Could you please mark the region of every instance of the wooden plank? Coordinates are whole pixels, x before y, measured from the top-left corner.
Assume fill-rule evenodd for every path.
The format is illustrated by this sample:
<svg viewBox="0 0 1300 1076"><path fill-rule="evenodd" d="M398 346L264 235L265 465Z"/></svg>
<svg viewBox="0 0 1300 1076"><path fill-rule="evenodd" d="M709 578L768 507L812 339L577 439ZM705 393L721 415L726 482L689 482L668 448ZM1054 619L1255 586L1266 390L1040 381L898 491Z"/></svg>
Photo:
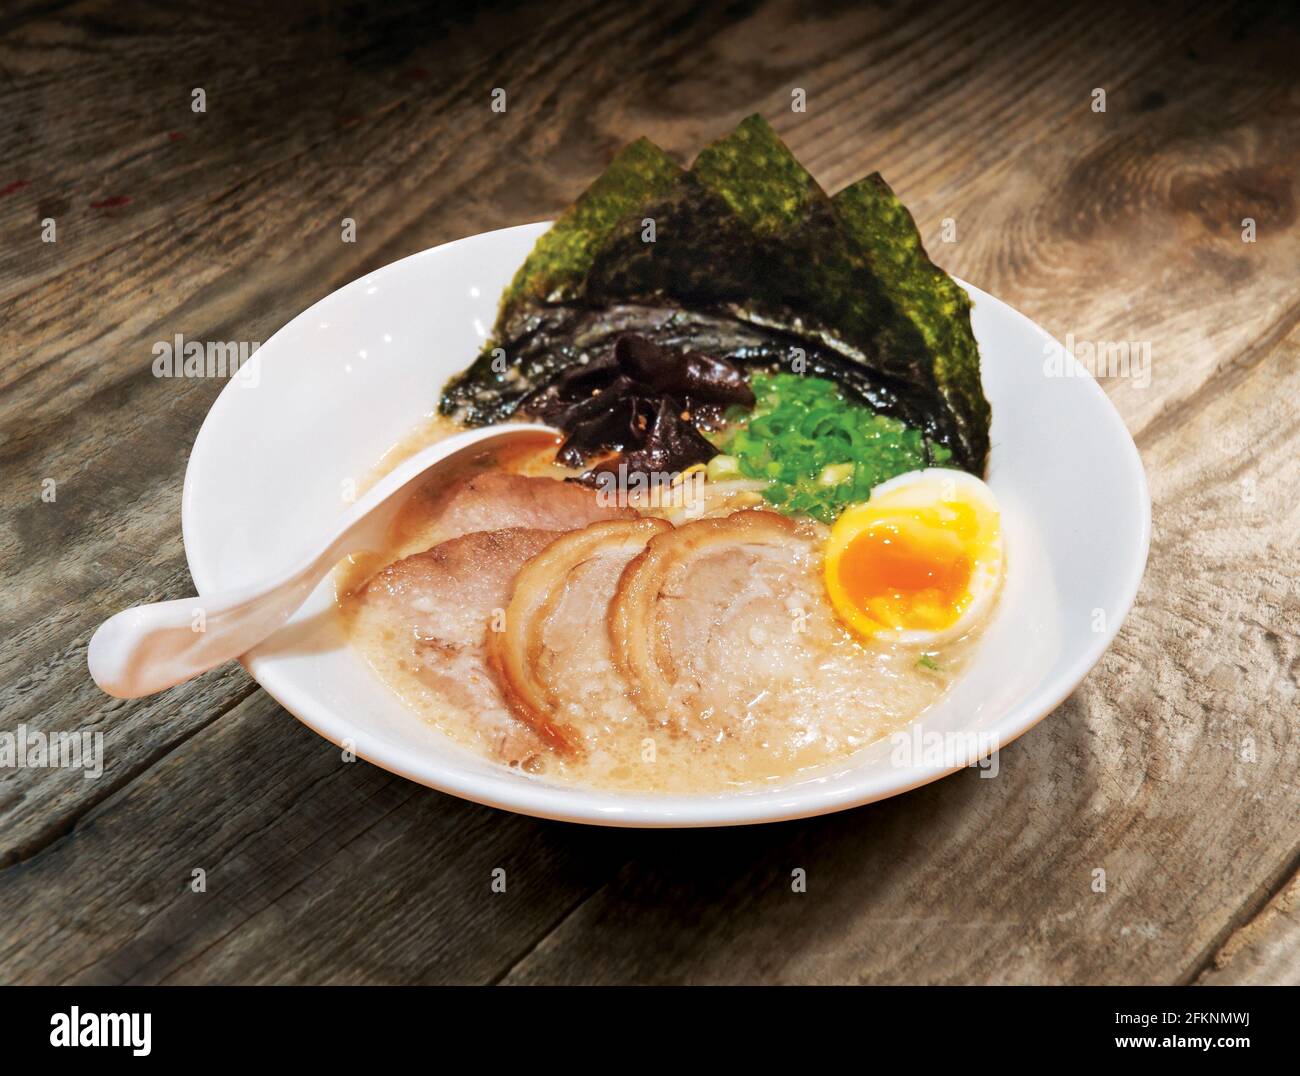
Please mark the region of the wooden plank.
<svg viewBox="0 0 1300 1076"><path fill-rule="evenodd" d="M1300 589L1290 552L1300 521L1300 505L1291 493L1300 481L1300 332L1294 332L1230 394L1212 397L1143 451L1156 506L1150 562L1138 605L1098 669L1062 708L1001 754L1001 774L991 781L969 771L902 797L835 817L751 831L645 837L618 879L581 907L510 973L505 982L1177 982L1194 973L1232 929L1243 897L1259 890L1292 855L1300 810L1296 779L1300 749L1294 726L1300 682ZM807 871L807 894L791 892L791 871ZM1097 870L1105 871L1105 893L1093 890Z"/></svg>
<svg viewBox="0 0 1300 1076"><path fill-rule="evenodd" d="M1003 754L1001 778L987 782L967 773L875 807L811 822L714 833L618 833L534 823L438 797L369 767L341 765L334 751L257 694L224 721L207 727L34 860L0 873L0 911L14 927L0 963L16 981L476 981L488 978L593 888L614 879L516 968L508 981L846 980L1160 978L1157 957L1174 948L1182 960L1252 884L1296 825L1296 744L1275 716L1293 694L1300 655L1297 593L1275 560L1296 524L1296 508L1264 527L1259 515L1297 478L1297 417L1286 403L1300 380L1300 339L1293 338L1241 388L1147 451L1163 510L1144 600L1097 677L1064 709ZM486 912L474 879L505 863L510 878L521 872L544 916L529 920L498 949L450 943ZM1259 581L1262 600L1235 634L1216 641L1217 666L1204 669L1205 641L1192 630L1159 668L1148 666L1149 640L1169 623L1220 623L1242 598L1237 568ZM195 911L183 880L196 865L226 886ZM1210 813L1202 805L1219 789L1240 785L1257 793ZM1233 451L1210 435L1226 428L1253 447L1247 475ZM1205 597L1187 591L1194 562L1210 577ZM1221 520L1215 531L1186 534L1181 520ZM790 892L789 870L808 871L809 893ZM1255 763L1239 760L1244 734L1256 735ZM1090 890L1095 868L1108 871L1107 894ZM1215 445L1212 460L1192 458L1197 445ZM1250 477L1253 501L1241 502L1242 477Z"/></svg>
<svg viewBox="0 0 1300 1076"><path fill-rule="evenodd" d="M219 385L148 377L151 344L180 330L197 339L262 338L308 303L370 268L459 234L553 214L596 172L613 145L643 130L687 156L737 117L760 106L829 186L881 166L916 210L938 259L1064 333L1084 339L1151 339L1156 346L1152 387L1116 383L1112 394L1134 428L1151 425L1157 445L1176 432L1180 403L1208 407L1220 373L1240 361L1246 381L1295 317L1295 187L1289 168L1296 110L1277 89L1287 34L1266 21L1230 34L1209 8L1171 29L1165 12L1099 13L1006 31L1006 16L941 5L915 13L838 11L795 19L785 4L729 16L681 5L661 15L579 14L539 36L495 36L490 70L511 73L512 112L489 114L474 32L418 43L410 58L433 62L433 85L386 95L408 60L401 52L372 54L376 105L359 123L330 128L328 108L306 118L312 138L278 148L253 134L240 170L228 167L239 138L183 143L193 160L160 168L150 213L99 219L49 274L31 266L0 328L2 554L18 570L0 598L0 629L19 642L0 654L0 700L6 724L70 730L91 723L109 730L109 773L98 783L61 770L0 775L0 862L36 856L0 879L28 897L37 944L19 954L29 972L37 952L54 979L84 967L52 938L56 902L35 901L35 869L73 905L92 899L60 872L73 870L59 838L95 803L101 812L136 793L131 778L170 765L173 744L200 773L219 729L204 725L251 688L234 670L143 704L105 703L85 680L83 644L97 621L127 602L185 593L177 520L184 449ZM1094 733L1116 719L1108 694L1169 625L1155 617L1123 642L1066 711L1066 727L1020 763L1026 786L994 796L966 775L886 806L819 823L732 834L726 855L712 835L624 835L620 840L662 873L661 890L764 912L751 931L780 940L784 923L742 887L789 886L767 850L809 850L838 874L868 817L895 850L914 850L920 824L949 828L969 797L1017 833L1059 779L1067 799L1086 792L1059 760L1089 757ZM260 975L241 934L288 945L267 907L201 956L207 932L165 968L141 957L123 920L82 935L97 947L92 977L234 978ZM1262 204L1260 242L1244 253L1218 223L1241 204ZM80 169L101 184L115 173L111 153L81 161L66 150L50 157L64 184ZM954 879L984 894L982 847L969 857L936 845ZM902 894L935 875L931 865L915 861L891 875L897 926L910 916ZM302 98L271 101L253 94L277 129L293 129ZM853 895L842 892L819 941L859 922ZM136 121L152 116L157 88L122 79ZM304 977L339 976L343 951L327 943ZM1103 122L1085 109L1094 70L1112 91ZM284 806L238 813L231 824L255 836ZM1025 966L1040 974L1043 938L1074 944L1082 934L1031 926L1039 951ZM541 853L557 860L597 839L576 830ZM810 113L790 114L784 81L810 87ZM448 838L435 829L393 858L394 868ZM870 975L904 977L902 968L860 949ZM789 959L781 953L737 966L781 976ZM355 247L339 243L338 218L351 213L361 224ZM58 507L36 500L41 476L60 481ZM81 871L104 831L79 829ZM120 52L106 45L98 80L123 70ZM683 954L682 975L717 971L712 949L696 965ZM1230 929L1234 878L1214 888ZM561 894L572 901L605 879L598 870ZM937 242L944 216L958 220L958 243ZM478 836L491 847L496 825L511 834L515 821L484 823ZM705 877L678 851L719 860ZM1003 933L1027 917L1004 901ZM1154 852L1127 862L1135 886ZM297 919L294 946L320 941ZM647 898L624 877L608 892ZM307 795L305 783L284 774L286 794ZM753 56L769 55L764 80L753 78ZM632 965L618 948L604 975ZM490 965L451 962L470 979ZM756 936L718 920L716 935ZM0 235L8 225L12 202L0 198ZM1110 801L1092 791L1091 812L1105 813ZM425 936L430 961L452 960ZM1190 34L1200 58L1179 60ZM202 931L233 922L222 909ZM806 977L831 973L812 958ZM1005 149L1014 126L1019 153Z"/></svg>
<svg viewBox="0 0 1300 1076"><path fill-rule="evenodd" d="M1196 981L1198 985L1300 985L1300 874L1296 874L1276 895L1260 913L1236 931L1215 955L1212 963Z"/></svg>
<svg viewBox="0 0 1300 1076"><path fill-rule="evenodd" d="M157 11L90 3L51 26L19 26L0 39L0 71L7 72L14 113L31 118L0 134L0 155L13 175L0 181L0 299L147 232L180 209L204 204L273 164L310 151L389 111L402 110L409 125L485 111L484 86L498 78L539 80L522 87L517 111L534 113L560 103L561 113L526 134L542 151L557 149L564 194L545 181L516 188L515 200L541 194L531 220L570 201L630 129L644 129L689 155L722 126L707 109L650 109L665 69L687 63L683 41L703 55L719 54L738 79L752 50L780 37L779 91L745 99L734 117L759 106L785 121L783 131L805 142L809 158L837 187L879 163L922 161L933 171L959 161L970 170L1003 156L997 133L1016 110L1034 110L1040 121L1053 121L1077 104L1080 90L1050 76L1060 23L1049 18L1007 40L999 13L943 4L908 12L850 11L811 17L791 4L765 4L748 18L710 14L683 3L649 17L541 6L450 22L426 5L405 5L380 15L321 19L316 4L291 5L283 17L293 34L260 35L245 12L196 9L160 27ZM1074 22L1075 47L1099 51L1110 70L1127 73L1166 34L1171 6L1140 13L1102 12ZM687 68L675 82L682 99L702 101L718 81L710 69ZM112 102L96 124L55 122L92 100ZM789 85L798 80L812 94L809 113L791 113ZM210 108L199 116L189 109L195 81L209 82ZM57 219L63 238L54 246L39 243L39 220ZM1180 34L1206 20L1213 7L1181 12ZM614 93L573 94L568 86L607 79ZM930 73L924 86L908 77L918 66ZM862 131L853 141L840 135L845 122ZM497 116L493 134L514 126L508 117ZM194 65L195 55L233 60ZM677 31L667 36L657 28L669 18Z"/></svg>
<svg viewBox="0 0 1300 1076"><path fill-rule="evenodd" d="M1106 114L1092 114L1084 104L1055 130L1044 130L981 176L948 164L924 189L913 193L904 167L900 193L922 222L927 245L950 270L1017 307L1063 341L1073 337L1081 360L1088 346L1122 342L1151 348L1150 377L1102 375L1102 383L1133 432L1180 406L1268 332L1285 333L1295 318L1300 257L1300 189L1293 164L1300 133L1300 115L1274 43L1279 38L1300 49L1300 34L1293 23L1260 21L1230 34L1225 19L1149 57L1126 82L1098 76L1093 84L1110 87ZM955 221L957 242L943 243L942 219ZM1255 242L1243 242L1244 219L1255 221ZM1082 99L1090 94L1086 84L1076 84Z"/></svg>
<svg viewBox="0 0 1300 1076"><path fill-rule="evenodd" d="M484 80L489 53L473 50L474 43L489 40L507 54L529 38L565 40L566 16L558 9L536 7L510 18L498 10L467 19L444 6L407 2L326 14L314 1L277 5L278 32L266 34L262 16L239 5L188 5L160 11L155 6L91 2L51 17L12 25L0 39L0 85L8 113L21 118L0 136L0 297L3 301L164 225L180 211L202 208L270 167L302 155L383 113L406 107L417 96L433 109L468 94L473 79ZM55 218L59 242L42 244L40 221ZM205 91L204 111L194 112L193 89ZM95 123L84 122L83 111L94 104Z"/></svg>
<svg viewBox="0 0 1300 1076"><path fill-rule="evenodd" d="M85 677L82 648L97 622L123 605L187 592L177 524L185 450L220 385L205 381L158 381L149 375L153 344L180 332L193 339L262 340L301 308L370 268L449 237L552 212L588 180L611 147L643 126L689 152L722 125L695 118L660 131L645 105L663 71L683 66L684 47L645 20L609 15L594 25L573 17L544 39L545 53L507 36L500 62L532 90L518 94L515 111L500 117L466 93L439 92L378 113L304 153L279 159L248 143L257 166L234 177L218 196L187 201L139 234L112 232L78 262L13 302L1 329L4 444L0 444L0 499L6 507L0 549L15 568L12 586L0 595L0 625L24 644L0 653L0 701L11 724L66 731L112 716L115 748L109 755L109 788L144 766L172 738L185 735L248 688L238 675L179 689L156 701L122 705L101 701ZM956 40L893 16L870 12L854 21L839 15L794 24L789 70L819 69L844 43L865 69L903 49L910 64L925 51L945 86L991 42L989 25L952 54L968 24L956 21ZM97 796L99 786L58 770L32 775L0 774L0 862L31 854ZM762 10L733 28L721 16L693 16L705 41L764 41L783 12ZM916 89L888 97L899 124L930 122L950 102ZM820 147L843 141L822 112L816 122L786 129L799 152L816 160ZM436 47L445 76L461 86L480 56L456 37ZM597 56L596 73L617 83L612 99L591 92L553 100L563 87L580 84ZM682 72L703 101L716 72L687 68ZM340 243L339 220L350 213L358 219L358 243ZM1144 20L1126 40L1152 46L1159 24ZM125 80L140 115L157 99ZM53 506L38 499L43 479L56 480L60 497ZM737 77L748 61L743 51L724 55ZM850 97L837 105L846 124L858 113ZM114 76L117 52L104 51L105 79ZM990 98L1005 103L1012 91L990 82ZM1074 94L1056 89L1053 107L1061 110ZM438 192L473 192L469 198L437 197ZM223 173L220 154L210 158L214 174ZM945 21L940 11L925 15L936 27ZM627 64L606 66L611 55L624 55ZM971 135L954 136L961 153Z"/></svg>
<svg viewBox="0 0 1300 1076"><path fill-rule="evenodd" d="M259 692L91 812L67 835L35 859L0 871L0 968L7 983L432 983L489 981L614 869L623 856L615 833L529 820L442 796L360 761L344 762L338 749L317 737ZM504 871L504 893L493 890L496 870ZM203 892L194 892L195 870L203 870Z"/></svg>

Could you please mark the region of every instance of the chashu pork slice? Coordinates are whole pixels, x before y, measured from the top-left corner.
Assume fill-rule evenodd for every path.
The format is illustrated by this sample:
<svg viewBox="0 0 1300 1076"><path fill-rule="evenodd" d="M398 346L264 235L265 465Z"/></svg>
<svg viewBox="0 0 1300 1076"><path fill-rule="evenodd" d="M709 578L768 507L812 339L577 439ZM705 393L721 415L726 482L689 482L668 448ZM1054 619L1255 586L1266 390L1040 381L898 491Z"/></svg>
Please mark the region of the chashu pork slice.
<svg viewBox="0 0 1300 1076"><path fill-rule="evenodd" d="M373 577L355 599L363 605L362 615L387 624L409 639L418 675L452 703L474 716L487 747L503 762L524 766L555 745L512 716L486 665L486 638L494 626L499 626L519 569L558 537L554 530L513 527L465 534L393 563Z"/></svg>
<svg viewBox="0 0 1300 1076"><path fill-rule="evenodd" d="M526 476L498 471L488 471L464 476L449 483L437 493L433 507L435 536L440 542L465 534L519 527L550 531L569 531L603 519L633 519L639 515L634 509L605 503L608 498L588 487L547 477Z"/></svg>
<svg viewBox="0 0 1300 1076"><path fill-rule="evenodd" d="M840 635L822 590L814 534L787 518L768 511L744 510L727 516L697 520L655 536L623 572L610 611L609 625L614 653L639 708L653 723L703 739L735 733L754 705L774 694L816 679L818 666Z"/></svg>
<svg viewBox="0 0 1300 1076"><path fill-rule="evenodd" d="M544 740L569 754L583 751L587 738L598 744L602 727L635 710L626 705L626 687L612 653L607 621L610 603L625 567L657 535L673 529L666 521L647 517L633 520L601 521L561 536L524 566L515 580L502 631L490 633L487 642L488 662L512 711Z"/></svg>

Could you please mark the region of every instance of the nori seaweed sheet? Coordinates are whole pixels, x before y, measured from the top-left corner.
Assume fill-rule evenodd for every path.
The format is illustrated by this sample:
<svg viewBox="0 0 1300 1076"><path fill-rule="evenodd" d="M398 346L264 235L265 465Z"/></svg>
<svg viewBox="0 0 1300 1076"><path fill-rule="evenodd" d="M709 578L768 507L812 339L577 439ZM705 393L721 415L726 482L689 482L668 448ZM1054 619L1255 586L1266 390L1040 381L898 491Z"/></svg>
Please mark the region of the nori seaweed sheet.
<svg viewBox="0 0 1300 1076"><path fill-rule="evenodd" d="M928 355L932 357L935 381L955 419L972 458L983 462L989 447L990 407L981 389L979 350L970 323L971 300L965 291L929 258L911 214L879 173L874 173L840 191L832 201L848 235L867 253L874 274L883 282L893 305L920 333Z"/></svg>
<svg viewBox="0 0 1300 1076"><path fill-rule="evenodd" d="M683 171L664 151L643 137L623 148L607 168L537 242L502 298L501 313L529 302L559 302L576 298L598 252L612 230L651 199L669 190Z"/></svg>
<svg viewBox="0 0 1300 1076"><path fill-rule="evenodd" d="M831 200L762 118L754 115L701 153L690 171L684 171L644 138L630 145L539 241L503 297L492 340L475 363L446 386L440 408L474 425L508 418L524 399L570 367L604 355L622 332L637 333L662 346L688 347L744 364L789 368L798 355L805 373L833 378L860 401L926 432L928 440L949 447L957 464L982 475L987 451L988 406L983 397L969 315L943 283L964 300L964 293L926 258L910 217L884 185L855 185ZM642 241L644 219L655 220L655 243ZM506 363L493 368L492 349L500 347Z"/></svg>

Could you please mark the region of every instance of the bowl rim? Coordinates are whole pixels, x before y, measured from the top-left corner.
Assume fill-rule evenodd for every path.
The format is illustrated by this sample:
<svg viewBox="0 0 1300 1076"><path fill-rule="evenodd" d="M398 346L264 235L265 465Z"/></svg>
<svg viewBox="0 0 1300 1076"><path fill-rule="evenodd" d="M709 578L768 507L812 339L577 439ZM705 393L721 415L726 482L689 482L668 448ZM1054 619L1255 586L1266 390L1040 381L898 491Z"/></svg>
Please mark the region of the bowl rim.
<svg viewBox="0 0 1300 1076"><path fill-rule="evenodd" d="M814 784L686 796L595 789L539 783L505 769L488 777L474 774L432 753L419 758L352 724L275 664L275 660L255 654L238 659L255 681L291 715L325 739L367 761L414 782L480 804L544 819L614 827L657 828L691 828L757 824L806 818L854 808L910 791L967 767L971 762L921 764L893 771L898 778L891 781L869 771L828 794L816 795ZM1138 448L1117 409L1089 371L1037 323L1008 304L954 276L975 301L995 305L1050 346L1057 347L1074 367L1072 378L1101 403L1108 429L1098 435L1120 440L1136 479L1137 505L1141 549L1122 581L1123 602L1101 632L1076 654L1066 670L1004 711L987 726L998 751L1038 724L1072 694L1109 648L1133 608L1148 561L1151 532L1151 505L1148 482ZM182 493L182 533L187 564L200 596L217 589L214 578L200 559L193 506L196 495L194 461L213 438L226 395L238 390L232 379L215 398L196 436L188 459ZM552 222L546 221L478 233L416 252L364 274L317 300L275 332L257 350L261 352L297 322L318 316L320 307L405 263L505 232L542 229Z"/></svg>

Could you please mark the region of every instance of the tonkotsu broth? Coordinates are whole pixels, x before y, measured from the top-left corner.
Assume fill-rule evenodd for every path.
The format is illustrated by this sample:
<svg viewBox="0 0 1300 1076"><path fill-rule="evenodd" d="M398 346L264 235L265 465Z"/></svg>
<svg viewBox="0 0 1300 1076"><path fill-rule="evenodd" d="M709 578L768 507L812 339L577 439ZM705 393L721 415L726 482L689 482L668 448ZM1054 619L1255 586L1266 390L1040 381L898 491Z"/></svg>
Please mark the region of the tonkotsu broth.
<svg viewBox="0 0 1300 1076"><path fill-rule="evenodd" d="M960 670L971 645L969 638L946 647L934 657L940 672L918 667L917 649L860 643L836 626L834 640L822 653L814 674L786 682L779 694L759 692L727 734L694 737L654 726L617 685L578 675L568 678L576 693L564 718L584 734L585 752L566 758L549 752L530 763L529 771L548 780L613 790L673 793L708 793L781 782L844 762L854 752L904 727L940 698ZM419 677L411 638L354 596L379 568L426 549L440 540L433 519L434 489L413 496L393 523L388 546L378 555L346 561L335 574L339 611L351 642L379 676L410 708L457 742L486 757L494 758L493 746L509 719L501 714L469 713ZM504 469L517 473L561 478L573 473L553 463L553 444L541 441L536 448L499 453L466 466L468 470ZM455 423L435 417L386 452L368 481L372 482L421 448L461 430ZM743 505L731 502L718 511L723 515ZM593 630L603 630L604 624L594 617Z"/></svg>

